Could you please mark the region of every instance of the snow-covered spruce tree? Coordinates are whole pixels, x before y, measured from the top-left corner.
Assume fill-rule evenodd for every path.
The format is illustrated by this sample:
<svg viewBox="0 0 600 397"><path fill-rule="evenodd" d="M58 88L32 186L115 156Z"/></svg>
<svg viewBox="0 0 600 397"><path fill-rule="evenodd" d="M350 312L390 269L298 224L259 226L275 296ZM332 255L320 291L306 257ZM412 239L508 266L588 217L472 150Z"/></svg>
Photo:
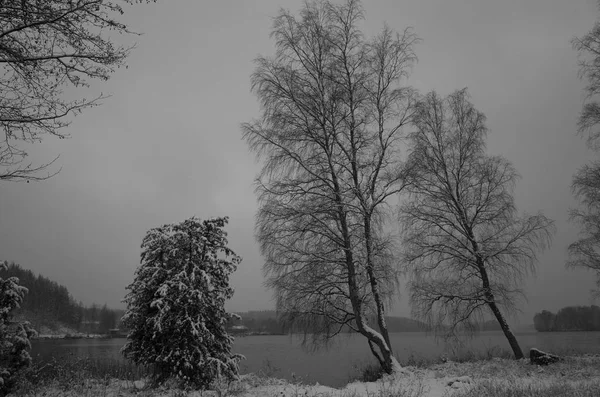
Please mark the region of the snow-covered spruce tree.
<svg viewBox="0 0 600 397"><path fill-rule="evenodd" d="M122 321L129 330L128 340L121 352L134 363L153 367L153 380L156 385L170 378L182 381L183 385L203 389L209 386L212 381L220 378L235 379L238 374L238 363L243 356L231 353L233 337L227 334L225 327L227 320L232 316L225 311L224 302L233 296L234 291L229 284L229 277L241 260L227 245L226 233L223 229L228 221L227 217L203 220L193 217L181 223L167 225L149 230L142 242L141 265L136 271L133 283L127 287L128 291L125 300L128 309Z"/></svg>
<svg viewBox="0 0 600 397"><path fill-rule="evenodd" d="M28 350L32 349L29 339L36 334L30 326L29 322L24 322L12 321L13 311L19 307L25 295L28 291L25 287L19 285L19 280L15 277L10 277L6 279L0 278L0 395L5 395L9 393L14 386L18 377L31 363L31 358ZM0 270L7 270L8 266L7 262L4 261L0 263Z"/></svg>

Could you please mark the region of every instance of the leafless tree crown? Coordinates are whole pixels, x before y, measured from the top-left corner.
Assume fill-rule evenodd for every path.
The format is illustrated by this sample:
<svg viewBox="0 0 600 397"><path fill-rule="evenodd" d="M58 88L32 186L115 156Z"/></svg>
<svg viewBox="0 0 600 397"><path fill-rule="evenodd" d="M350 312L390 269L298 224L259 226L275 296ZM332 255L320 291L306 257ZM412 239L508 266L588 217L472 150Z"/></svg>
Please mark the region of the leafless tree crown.
<svg viewBox="0 0 600 397"><path fill-rule="evenodd" d="M414 95L412 88L398 84L405 79L416 59L413 48L418 39L410 29L399 35L386 26L374 39L366 40L359 28L364 15L359 1L350 0L339 6L327 1L306 2L298 18L284 10L274 21L272 35L277 49L274 57L258 57L252 79L252 86L261 103L262 119L243 125L245 139L264 164L256 183L260 206L257 218L257 236L265 262L264 269L268 286L275 291L278 310L285 315L290 324L304 330L313 337L312 342L326 342L347 326L367 336L370 344L391 353L383 312L385 301L396 289L396 262L394 240L384 227L388 214L389 199L404 188L406 170L402 161L401 144L411 115ZM375 315L383 336L368 325L367 319L370 314Z"/></svg>
<svg viewBox="0 0 600 397"><path fill-rule="evenodd" d="M582 166L573 177L572 190L576 198L580 200L580 207L570 210L570 218L580 226L580 237L568 247L569 255L568 267L580 267L592 270L597 276L597 284L599 288L595 291L596 295L600 290L600 198L600 160ZM579 54L580 77L586 80L588 84L585 89L586 99L578 121L578 130L580 134L589 133L587 141L589 147L597 151L600 147L599 143L600 133L598 126L600 122L600 105L596 98L600 91L600 22L596 22L593 28L585 36L573 38L572 44Z"/></svg>
<svg viewBox="0 0 600 397"><path fill-rule="evenodd" d="M513 197L513 189L519 174L507 160L499 156L488 156L485 152L485 140L487 132L484 115L471 104L465 88L442 99L435 91L426 95L419 101L413 119L416 129L411 135L409 162L411 166L409 196L402 208L401 223L404 227L404 258L412 274L411 299L414 316L428 320L435 330L452 333L459 327L467 330L471 321L478 319L491 304L511 310L515 309L515 300L521 292L519 286L524 277L535 269L537 251L549 244L552 231L552 222L541 214L518 217Z"/></svg>
<svg viewBox="0 0 600 397"><path fill-rule="evenodd" d="M600 131L597 127L600 123L600 105L597 100L596 96L600 93L600 22L596 22L591 30L586 34L580 37L575 37L571 42L579 57L579 76L587 81L587 86L585 87L586 101L584 105L578 121L578 131L582 134L589 133L587 142L590 147L596 149L600 148L598 141L600 137Z"/></svg>
<svg viewBox="0 0 600 397"><path fill-rule="evenodd" d="M0 80L0 127L4 133L0 146L0 180L35 180L46 179L57 172L53 171L42 174L53 162L36 166L25 161L27 154L21 142L33 143L40 141L45 134L63 138L68 137L65 129L70 123L68 116L76 114L87 108L97 105L102 96L91 99L68 100L64 88L87 86L89 79L107 80L117 67L121 67L131 48L116 45L109 36L111 31L120 34L132 32L114 17L123 14L122 3L140 3L144 0L107 1L103 0L1 0L0 5L0 62L2 69Z"/></svg>

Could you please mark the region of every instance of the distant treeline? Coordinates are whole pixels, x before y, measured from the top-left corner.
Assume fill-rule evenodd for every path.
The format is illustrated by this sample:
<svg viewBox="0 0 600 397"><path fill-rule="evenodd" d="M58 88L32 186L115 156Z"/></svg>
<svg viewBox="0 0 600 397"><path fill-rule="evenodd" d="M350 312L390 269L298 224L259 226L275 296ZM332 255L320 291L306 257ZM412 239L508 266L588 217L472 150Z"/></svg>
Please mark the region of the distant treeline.
<svg viewBox="0 0 600 397"><path fill-rule="evenodd" d="M387 316L385 318L389 333L390 332L423 332L429 329L427 325L423 322L405 317ZM378 324L374 315L373 317L369 319L370 324Z"/></svg>
<svg viewBox="0 0 600 397"><path fill-rule="evenodd" d="M251 311L247 312L240 312L236 313L241 317L241 320L230 320L227 327L231 330L233 326L245 326L245 332L254 333L283 334L288 334L294 332L301 332L301 329L290 329L283 324L275 311ZM404 317L388 316L386 320L389 332L421 332L429 330L428 325L420 321ZM478 331L487 331L502 330L496 320L491 320L478 324L471 324L471 329ZM372 325L377 323L375 318L372 318L368 320ZM348 333L354 332L347 326L343 332Z"/></svg>
<svg viewBox="0 0 600 397"><path fill-rule="evenodd" d="M31 322L34 328L39 331L43 326L54 329L61 324L82 333L95 334L107 334L109 329L119 328L123 329L120 320L125 310L116 310L94 304L90 306L86 306L81 302L74 299L66 287L41 275L36 275L30 270L24 269L17 264L11 263L6 271L0 271L0 277L4 278L13 276L18 278L21 285L29 289L21 306L17 311L16 315ZM281 322L276 311L271 310L240 312L241 320L231 319L226 326L231 330L236 326L242 326L246 327L240 332L275 334L282 335L302 331L298 329L291 329ZM388 316L386 320L389 332L410 332L429 331L428 325L423 322L405 317ZM496 321L489 321L474 325L476 330L483 331L500 329ZM370 324L377 324L375 317L369 319ZM343 332L348 333L354 332L347 326Z"/></svg>
<svg viewBox="0 0 600 397"><path fill-rule="evenodd" d="M241 320L231 319L228 324L228 328L231 329L235 326L242 326L246 328L241 332L256 333L262 333L282 335L303 332L299 327L291 327L283 322L276 311L268 310L263 311L258 311L240 312L236 313L241 317ZM400 317L386 317L389 332L401 332L422 331L426 329L426 324L406 318ZM349 333L353 332L349 327L345 327L343 333ZM376 324L375 318L371 318L369 323Z"/></svg>
<svg viewBox="0 0 600 397"><path fill-rule="evenodd" d="M18 277L20 284L29 290L24 299L20 309L16 310L16 315L29 321L38 332L44 326L54 330L61 324L82 333L107 334L109 329L117 328L124 311L110 309L105 305L101 307L95 304L88 307L74 299L66 287L41 275L35 275L31 270L23 269L17 264L11 263L6 271L0 271L0 278Z"/></svg>
<svg viewBox="0 0 600 397"><path fill-rule="evenodd" d="M534 317L534 327L539 332L568 331L600 331L600 307L594 305L590 306L571 306L562 308L555 314L544 309L541 313L536 313Z"/></svg>
<svg viewBox="0 0 600 397"><path fill-rule="evenodd" d="M241 326L245 327L243 332L254 333L264 333L278 335L286 334L285 329L278 317L275 311L270 311L267 310L263 311L236 312L242 319L230 319L226 327L231 330L233 326Z"/></svg>

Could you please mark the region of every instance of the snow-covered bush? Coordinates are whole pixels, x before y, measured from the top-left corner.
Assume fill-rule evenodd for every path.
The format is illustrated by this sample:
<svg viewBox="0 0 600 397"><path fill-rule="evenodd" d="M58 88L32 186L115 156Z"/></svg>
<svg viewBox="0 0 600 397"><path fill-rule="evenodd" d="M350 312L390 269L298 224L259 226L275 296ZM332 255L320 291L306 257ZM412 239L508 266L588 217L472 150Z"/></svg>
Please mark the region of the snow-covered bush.
<svg viewBox="0 0 600 397"><path fill-rule="evenodd" d="M36 334L30 326L29 322L18 322L12 320L13 315L13 311L19 307L25 295L28 291L25 287L19 285L19 280L15 277L10 277L6 279L0 278L0 395L5 395L13 388L18 377L31 363L31 358L29 352L31 345L29 339ZM8 267L8 263L4 261L0 263L0 270L6 271Z"/></svg>
<svg viewBox="0 0 600 397"><path fill-rule="evenodd" d="M133 283L127 287L128 291L125 299L127 310L122 322L129 330L128 341L121 351L126 357L136 363L154 368L154 382L159 384L171 377L181 381L184 385L205 389L212 381L220 378L235 379L238 375L238 363L243 356L231 353L233 337L227 334L225 326L230 316L224 309L224 302L233 296L233 290L229 284L229 277L241 260L227 245L226 233L223 229L228 220L228 217L203 220L193 217L183 222L152 229L146 234L142 244L141 264L136 271Z"/></svg>

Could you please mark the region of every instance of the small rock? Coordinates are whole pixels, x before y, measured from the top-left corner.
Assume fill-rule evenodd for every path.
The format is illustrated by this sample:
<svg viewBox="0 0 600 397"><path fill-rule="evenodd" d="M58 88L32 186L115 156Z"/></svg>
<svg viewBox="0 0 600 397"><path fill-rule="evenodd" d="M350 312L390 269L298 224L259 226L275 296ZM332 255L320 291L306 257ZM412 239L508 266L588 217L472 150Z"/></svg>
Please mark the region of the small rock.
<svg viewBox="0 0 600 397"><path fill-rule="evenodd" d="M530 351L530 363L538 365L546 365L560 361L562 359L558 356L547 353L533 347Z"/></svg>

